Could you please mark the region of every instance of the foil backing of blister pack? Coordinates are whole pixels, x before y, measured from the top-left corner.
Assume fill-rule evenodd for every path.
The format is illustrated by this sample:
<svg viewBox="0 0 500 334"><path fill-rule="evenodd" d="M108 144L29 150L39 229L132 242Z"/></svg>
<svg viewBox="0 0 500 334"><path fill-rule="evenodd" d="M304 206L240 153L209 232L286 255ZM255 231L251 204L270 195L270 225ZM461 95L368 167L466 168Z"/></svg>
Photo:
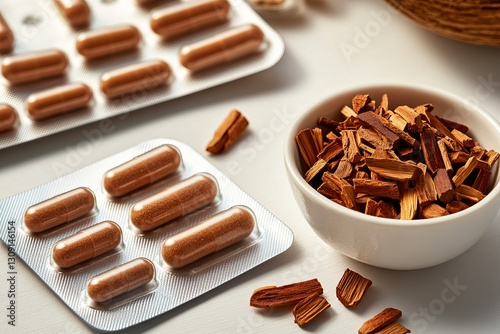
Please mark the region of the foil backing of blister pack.
<svg viewBox="0 0 500 334"><path fill-rule="evenodd" d="M230 0L231 8L229 21L222 25L210 28L165 42L151 30L149 20L152 7L140 7L134 0L87 0L92 12L92 17L89 29L109 27L121 24L130 24L136 26L142 34L138 52L131 52L102 59L88 62L76 51L75 42L79 32L71 28L57 9L53 0L17 0L1 2L0 11L13 32L15 44L12 54L19 54L36 50L59 49L65 52L69 60L69 68L65 77L44 80L36 83L19 86L11 86L3 77L0 86L0 103L10 104L18 111L19 121L15 129L0 133L0 149L12 146L56 133L85 124L184 96L254 74L269 68L278 62L284 52L284 42L277 32L273 29L243 0ZM193 74L183 67L179 60L179 52L181 47L227 29L250 23L256 24L263 31L265 38L263 50L238 60ZM112 100L108 100L100 90L100 76L105 71L137 62L156 59L163 60L170 65L173 75L169 84L158 88ZM93 102L88 110L75 111L42 121L33 121L25 111L26 99L31 93L58 85L79 82L89 85L93 92ZM182 1L177 0L173 2L156 2L163 6L171 6ZM168 106L164 107L168 115Z"/></svg>
<svg viewBox="0 0 500 334"><path fill-rule="evenodd" d="M168 139L157 139L145 142L72 173L17 195L0 200L1 240L8 245L9 233L7 226L15 226L15 253L83 320L91 326L100 330L111 331L120 330L139 323L166 312L222 284L283 252L291 246L294 236L287 226L247 194L197 152L182 142ZM235 205L242 205L252 209L256 219L256 227L249 237L227 248L208 256L180 269L170 269L162 265L160 258L160 245L165 238ZM130 209L133 204L197 173L207 173L214 176L219 186L219 194L216 201L206 207L150 232L138 233L130 227ZM178 149L182 158L182 165L174 174L122 198L115 199L106 194L102 186L103 173L137 156L163 144L171 145ZM138 257L144 257L152 261L156 268L156 281L144 295L113 304L109 307L91 308L85 301L85 291L87 282L91 277ZM51 265L51 254L54 243L85 228L109 219L119 224L123 232L123 244L121 249L84 263L74 269L59 271ZM23 223L24 212L30 206L77 187L87 187L95 193L97 208L94 213L38 235L27 233Z"/></svg>

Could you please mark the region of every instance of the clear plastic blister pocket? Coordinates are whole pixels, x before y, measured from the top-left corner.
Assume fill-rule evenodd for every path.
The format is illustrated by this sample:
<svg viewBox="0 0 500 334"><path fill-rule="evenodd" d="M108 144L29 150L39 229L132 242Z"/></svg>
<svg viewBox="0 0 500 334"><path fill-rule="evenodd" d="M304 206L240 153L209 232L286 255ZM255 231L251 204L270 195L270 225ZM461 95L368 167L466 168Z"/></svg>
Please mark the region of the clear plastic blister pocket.
<svg viewBox="0 0 500 334"><path fill-rule="evenodd" d="M14 36L14 48L9 52L2 52L2 64L6 58L27 55L37 52L36 59L43 59L44 67L36 73L35 60L27 60L35 69L28 71L19 71L19 66L9 63L3 68L0 83L0 149L36 139L99 120L184 96L244 77L265 70L277 63L284 53L284 43L278 33L273 29L243 0L229 0L230 11L226 20L171 38L165 38L153 31L151 24L152 14L160 7L171 7L207 0L141 1L147 4L140 6L140 1L128 0L86 0L91 11L88 27L75 28L68 24L53 0L17 0L2 2L0 12ZM183 48L222 34L229 34L228 30L235 32L237 42L249 38L248 43L234 48L231 61L198 71L189 70L186 66L198 69L209 65L200 62L188 47L183 54ZM121 38L122 42L109 47L105 35L90 41L77 43L78 38L86 31L111 31L113 42ZM4 108L5 104L17 110L17 118L12 117L12 110ZM130 74L136 77L133 85L124 85L124 80L132 80ZM253 27L257 27L263 34L263 42L256 46L261 37ZM211 49L222 48L216 37ZM95 42L102 47L87 51ZM226 61L223 51L217 61ZM61 96L64 103L53 102ZM20 62L18 58L14 58L15 64ZM39 76L45 77L41 79L32 79ZM245 55L239 56L241 49Z"/></svg>
<svg viewBox="0 0 500 334"><path fill-rule="evenodd" d="M91 326L101 330L111 331L123 329L168 311L224 283L288 249L293 241L293 235L289 228L248 195L192 148L176 140L158 139L145 142L72 173L30 190L0 201L1 238L7 245L10 231L6 226L15 226L16 254L80 317ZM182 160L176 170L165 171L163 177L137 187L120 196L109 196L103 185L103 173L159 147L165 147L179 153ZM40 233L30 233L24 222L27 209L61 194L82 187L91 190L95 196L95 205L90 212L52 227ZM162 217L158 225L150 229L138 229L131 224L132 208L139 203L147 202L169 189L153 205L146 217L160 215L168 206L173 207L171 215ZM68 259L69 266L83 259L84 261L68 268L60 268L53 263L53 249L55 244L84 230L82 237L66 246L74 249L65 255L54 255L59 259ZM111 245L103 229L88 229L102 223L111 228L115 222L121 229L121 241ZM89 256L84 257L78 243L85 244L87 236L95 239ZM156 165L143 173L159 170ZM44 215L61 215L50 212ZM98 248L107 252L99 254ZM92 237L102 232L101 237ZM129 169L133 174L137 170Z"/></svg>

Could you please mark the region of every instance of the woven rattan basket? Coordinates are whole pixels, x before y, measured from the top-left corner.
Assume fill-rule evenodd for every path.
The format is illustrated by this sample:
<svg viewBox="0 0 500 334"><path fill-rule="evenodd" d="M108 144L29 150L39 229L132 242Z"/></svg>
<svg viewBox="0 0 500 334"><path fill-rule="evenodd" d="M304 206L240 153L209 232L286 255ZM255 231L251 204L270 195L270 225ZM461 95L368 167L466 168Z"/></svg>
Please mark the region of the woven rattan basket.
<svg viewBox="0 0 500 334"><path fill-rule="evenodd" d="M418 24L430 30L446 37L470 43L491 46L500 46L500 0L384 0L388 3Z"/></svg>

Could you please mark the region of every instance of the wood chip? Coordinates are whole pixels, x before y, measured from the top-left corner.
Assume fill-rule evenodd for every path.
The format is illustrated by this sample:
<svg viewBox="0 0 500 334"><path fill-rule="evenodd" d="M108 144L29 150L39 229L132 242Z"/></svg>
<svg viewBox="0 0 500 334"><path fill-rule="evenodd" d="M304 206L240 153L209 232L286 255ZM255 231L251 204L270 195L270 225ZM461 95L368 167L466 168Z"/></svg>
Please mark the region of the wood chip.
<svg viewBox="0 0 500 334"><path fill-rule="evenodd" d="M214 154L218 154L227 151L236 141L242 134L249 124L246 118L237 110L231 110L228 115L216 130L212 139L207 146L206 150Z"/></svg>
<svg viewBox="0 0 500 334"><path fill-rule="evenodd" d="M437 204L433 203L432 203L427 206L421 209L420 216L420 218L427 218L425 219L431 218L442 217L440 216L448 215L449 213L446 209Z"/></svg>
<svg viewBox="0 0 500 334"><path fill-rule="evenodd" d="M466 133L470 130L469 129L466 125L447 119L436 116L437 119L444 125L449 129L451 130L455 129L461 131L462 133Z"/></svg>
<svg viewBox="0 0 500 334"><path fill-rule="evenodd" d="M401 140L396 134L385 127L381 122L378 116L371 112L366 112L358 115L357 119L358 118L363 124L376 130L383 136L386 138L391 147L398 146Z"/></svg>
<svg viewBox="0 0 500 334"><path fill-rule="evenodd" d="M362 157L359 151L356 141L356 131L352 130L342 130L341 133L343 151L346 158L348 162L353 163L360 161Z"/></svg>
<svg viewBox="0 0 500 334"><path fill-rule="evenodd" d="M399 181L416 180L419 175L421 174L421 170L417 166L410 163L392 159L383 159L368 157L364 159L370 171L374 172L387 179Z"/></svg>
<svg viewBox="0 0 500 334"><path fill-rule="evenodd" d="M321 296L317 293L313 293L307 297L296 304L292 310L296 323L300 326L302 326L310 322L320 314L331 306L325 298Z"/></svg>
<svg viewBox="0 0 500 334"><path fill-rule="evenodd" d="M420 135L422 149L424 156L425 161L427 166L433 174L439 169L444 169L445 167L437 142L437 137L433 132L426 128L424 128Z"/></svg>
<svg viewBox="0 0 500 334"><path fill-rule="evenodd" d="M421 132L423 127L423 123L421 117L422 116L418 113L412 108L408 106L398 106L394 111L397 115L401 116L408 124L408 127L409 131L416 132Z"/></svg>
<svg viewBox="0 0 500 334"><path fill-rule="evenodd" d="M446 203L450 202L454 197L454 191L453 186L449 177L445 169L438 169L435 174L433 179L438 197L441 202Z"/></svg>
<svg viewBox="0 0 500 334"><path fill-rule="evenodd" d="M322 172L326 169L327 165L327 164L326 160L320 159L316 161L316 162L305 174L304 179L305 177L306 182L310 182L318 175L322 175Z"/></svg>
<svg viewBox="0 0 500 334"><path fill-rule="evenodd" d="M316 145L313 133L313 131L309 128L302 130L296 135L295 139L299 149L301 155L303 160L308 168L311 168L317 160L317 156L320 151Z"/></svg>
<svg viewBox="0 0 500 334"><path fill-rule="evenodd" d="M346 269L342 277L338 283L336 289L336 293L337 297L342 304L347 307L354 307L359 304L366 293L368 289L372 284L371 280L364 277L358 273L353 271L349 269Z"/></svg>
<svg viewBox="0 0 500 334"><path fill-rule="evenodd" d="M458 142L463 146L467 148L470 148L475 146L473 139L462 132L456 129L453 129L451 132Z"/></svg>
<svg viewBox="0 0 500 334"><path fill-rule="evenodd" d="M365 322L363 324L359 330L358 329L358 334L373 334L389 325L394 322L402 316L402 312L400 310L393 308L387 308L382 311L376 315Z"/></svg>
<svg viewBox="0 0 500 334"><path fill-rule="evenodd" d="M460 167L457 171L455 175L453 176L452 181L454 183L455 187L457 187L462 184L465 180L475 168L477 166L478 160L474 157L470 157L464 166Z"/></svg>
<svg viewBox="0 0 500 334"><path fill-rule="evenodd" d="M451 215L451 213L455 213L463 210L469 207L467 204L459 201L452 201L446 204L446 209Z"/></svg>
<svg viewBox="0 0 500 334"><path fill-rule="evenodd" d="M355 178L351 181L353 181L354 189L356 193L362 193L380 197L385 197L393 199L398 200L400 199L400 195L398 185L394 182L383 181L373 180L365 178Z"/></svg>
<svg viewBox="0 0 500 334"><path fill-rule="evenodd" d="M410 220L416 217L418 206L418 201L417 192L415 188L407 188L402 192L402 196L400 204L401 205L400 220Z"/></svg>
<svg viewBox="0 0 500 334"><path fill-rule="evenodd" d="M426 172L420 176L417 182L416 186L418 202L420 207L424 207L431 203L435 202L437 199L437 193L435 185L433 180L431 174Z"/></svg>
<svg viewBox="0 0 500 334"><path fill-rule="evenodd" d="M489 170L484 169L480 169L472 185L473 188L479 191L483 194L487 192L488 187L490 178L492 174L493 173Z"/></svg>
<svg viewBox="0 0 500 334"><path fill-rule="evenodd" d="M358 114L364 111L365 108L371 101L372 100L368 94L357 94L352 100L352 108L355 113Z"/></svg>
<svg viewBox="0 0 500 334"><path fill-rule="evenodd" d="M339 156L341 156L344 154L342 142L341 138L338 138L330 142L325 146L323 148L317 155L317 158L320 159L324 160L327 162L329 162Z"/></svg>
<svg viewBox="0 0 500 334"><path fill-rule="evenodd" d="M444 141L442 139L437 142L441 156L442 159L444 164L444 167L449 174L453 173L453 167L448 154L447 147Z"/></svg>
<svg viewBox="0 0 500 334"><path fill-rule="evenodd" d="M457 198L462 199L466 199L476 203L483 199L485 196L483 193L473 188L473 187L462 184L456 189Z"/></svg>
<svg viewBox="0 0 500 334"><path fill-rule="evenodd" d="M273 307L290 305L294 305L312 294L316 293L320 295L324 292L321 283L316 279L312 279L305 281L277 287L275 286L266 286L255 290L250 299L250 306L261 308Z"/></svg>

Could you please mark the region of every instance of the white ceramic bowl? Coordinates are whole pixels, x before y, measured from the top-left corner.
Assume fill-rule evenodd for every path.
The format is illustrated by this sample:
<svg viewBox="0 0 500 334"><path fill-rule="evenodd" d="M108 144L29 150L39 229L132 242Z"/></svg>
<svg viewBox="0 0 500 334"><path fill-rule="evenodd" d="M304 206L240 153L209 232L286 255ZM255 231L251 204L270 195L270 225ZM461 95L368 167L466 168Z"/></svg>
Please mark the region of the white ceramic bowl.
<svg viewBox="0 0 500 334"><path fill-rule="evenodd" d="M432 103L435 107L433 114L465 124L470 128L469 132L485 149L493 149L500 152L500 125L493 117L481 109L456 96L439 90L414 86L384 85L361 87L337 93L309 110L299 117L291 128L285 142L284 155L287 172L295 198L304 216L319 237L344 255L368 264L383 268L404 270L425 268L443 263L463 253L478 241L495 218L500 208L500 191L498 169L496 165L492 175L489 194L480 202L463 211L438 218L405 221L375 217L348 209L329 200L305 182L295 139L295 135L302 129L315 126L319 116L340 120L340 106L351 104L351 100L357 93L368 94L378 103L383 93L388 93L390 109L400 105L416 106L425 103Z"/></svg>

